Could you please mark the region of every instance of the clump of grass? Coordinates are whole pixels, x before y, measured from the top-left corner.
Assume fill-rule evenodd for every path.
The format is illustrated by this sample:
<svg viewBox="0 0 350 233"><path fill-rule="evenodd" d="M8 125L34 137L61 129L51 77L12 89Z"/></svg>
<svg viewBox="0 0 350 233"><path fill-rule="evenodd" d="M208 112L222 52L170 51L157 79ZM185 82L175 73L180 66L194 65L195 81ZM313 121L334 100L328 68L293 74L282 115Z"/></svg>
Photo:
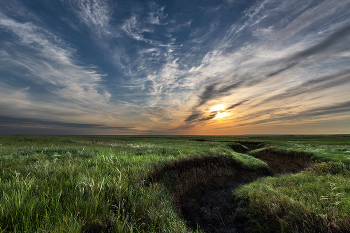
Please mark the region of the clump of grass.
<svg viewBox="0 0 350 233"><path fill-rule="evenodd" d="M342 174L348 176L350 175L350 165L345 164L341 162L337 162L329 161L330 162L325 162L314 164L310 169L315 172L321 174L334 174L332 175L338 174Z"/></svg>
<svg viewBox="0 0 350 233"><path fill-rule="evenodd" d="M242 207L257 217L258 221L254 223L256 227L264 226L265 230L271 228L265 224L270 223L278 224L280 232L348 232L350 229L350 181L349 173L346 166L340 163L336 164L323 163L314 166L313 169L296 174L265 178L250 184L243 186L234 192L237 200L241 200Z"/></svg>
<svg viewBox="0 0 350 233"><path fill-rule="evenodd" d="M243 154L235 152L231 152L233 158L237 161L238 161L244 165L245 167L250 168L267 167L268 167L266 163L261 160L258 159L249 155L245 154Z"/></svg>

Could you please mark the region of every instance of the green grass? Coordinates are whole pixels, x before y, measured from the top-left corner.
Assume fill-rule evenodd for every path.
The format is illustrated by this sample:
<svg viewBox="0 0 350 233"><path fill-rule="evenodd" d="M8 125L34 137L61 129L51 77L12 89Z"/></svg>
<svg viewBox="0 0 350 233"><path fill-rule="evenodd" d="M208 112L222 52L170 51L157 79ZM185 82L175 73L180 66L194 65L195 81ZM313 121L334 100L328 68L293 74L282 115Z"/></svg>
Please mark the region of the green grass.
<svg viewBox="0 0 350 233"><path fill-rule="evenodd" d="M267 178L243 186L234 193L248 209L260 219L265 215L276 218L283 228L294 230L293 226L303 226L300 221L306 219L306 224L321 224L324 230L330 226L347 227L350 206L349 171L347 164L350 164L350 137L345 135L337 136L252 136L230 137L208 136L197 137L193 136L162 137L140 136L130 137L114 136L0 136L0 232L82 232L89 229L107 227L112 232L190 232L182 218L176 213L176 209L171 200L171 189L165 184L161 182L146 186L142 182L154 169L162 164L191 157L209 156L213 155L231 157L247 167L267 166L265 163L253 157L233 152L227 145L232 141L241 141L246 140L264 142L277 149L310 152L321 161L335 161L316 165L311 169L298 174ZM257 220L253 225L261 225Z"/></svg>
<svg viewBox="0 0 350 233"><path fill-rule="evenodd" d="M241 207L246 208L248 207L252 214L258 215L260 220L254 223L258 225L264 225L264 221L272 218L278 223L285 232L333 232L350 230L350 167L346 167L343 163L323 163L312 166L309 170L297 174L266 178L244 186L234 192L238 200L242 200Z"/></svg>

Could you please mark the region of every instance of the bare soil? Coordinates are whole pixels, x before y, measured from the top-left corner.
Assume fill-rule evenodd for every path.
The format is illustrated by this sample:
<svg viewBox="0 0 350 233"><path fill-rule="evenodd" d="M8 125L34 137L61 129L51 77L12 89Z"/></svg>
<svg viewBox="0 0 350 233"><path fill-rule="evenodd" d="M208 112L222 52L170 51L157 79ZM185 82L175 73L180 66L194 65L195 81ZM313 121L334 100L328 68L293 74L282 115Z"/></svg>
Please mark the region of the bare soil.
<svg viewBox="0 0 350 233"><path fill-rule="evenodd" d="M275 151L271 149L266 149L254 154L254 157L258 158L263 161L269 166L273 173L274 174L296 173L301 171L305 169L308 165L310 161L310 158L312 155L306 153L298 152Z"/></svg>
<svg viewBox="0 0 350 233"><path fill-rule="evenodd" d="M254 229L249 227L249 220L244 211L235 207L232 191L241 185L251 182L259 178L285 173L293 173L298 172L306 168L310 159L310 155L305 153L293 152L277 151L270 149L264 149L253 155L268 164L269 168L261 168L253 169L244 167L234 160L226 157L215 156L187 159L163 166L154 171L149 177L147 182L172 182L173 201L176 205L179 212L187 222L189 227L194 230L199 229L204 232L217 233L246 232L254 232ZM241 153L248 153L252 150L262 148L265 143L255 142L235 142L235 144L229 146L235 151Z"/></svg>
<svg viewBox="0 0 350 233"><path fill-rule="evenodd" d="M234 220L235 214L232 203L234 202L232 194L232 190L241 185L272 174L268 168L260 168L254 169L246 168L231 158L210 156L210 157L193 158L172 163L159 168L148 178L148 182L173 182L173 200L177 207L179 212L187 222L189 227L195 230L198 228L205 232L222 233L239 232Z"/></svg>

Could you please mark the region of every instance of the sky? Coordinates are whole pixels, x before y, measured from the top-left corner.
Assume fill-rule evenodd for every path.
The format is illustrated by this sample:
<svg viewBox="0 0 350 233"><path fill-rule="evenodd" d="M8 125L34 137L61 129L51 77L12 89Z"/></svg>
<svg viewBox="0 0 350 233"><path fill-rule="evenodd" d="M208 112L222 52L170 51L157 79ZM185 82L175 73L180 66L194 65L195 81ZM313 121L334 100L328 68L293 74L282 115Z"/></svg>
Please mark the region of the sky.
<svg viewBox="0 0 350 233"><path fill-rule="evenodd" d="M253 134L350 134L350 0L175 0L153 1L143 0L0 0L0 134L131 135L230 135Z"/></svg>

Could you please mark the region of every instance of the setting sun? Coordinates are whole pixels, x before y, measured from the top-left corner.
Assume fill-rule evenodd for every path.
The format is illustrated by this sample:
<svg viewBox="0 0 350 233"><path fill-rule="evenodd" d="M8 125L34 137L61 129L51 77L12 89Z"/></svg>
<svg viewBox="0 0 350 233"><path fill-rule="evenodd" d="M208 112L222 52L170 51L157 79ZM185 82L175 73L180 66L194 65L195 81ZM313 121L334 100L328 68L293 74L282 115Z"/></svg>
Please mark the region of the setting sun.
<svg viewBox="0 0 350 233"><path fill-rule="evenodd" d="M221 105L217 105L211 108L211 111L224 111L225 110L225 106L220 104Z"/></svg>
<svg viewBox="0 0 350 233"><path fill-rule="evenodd" d="M223 112L219 112L218 114L217 112L216 118L222 118L228 115L226 114L228 113Z"/></svg>
<svg viewBox="0 0 350 233"><path fill-rule="evenodd" d="M225 111L225 106L221 104L217 105L216 105L211 108L212 113L213 112L217 112L216 117L215 115L216 120L218 118L222 118L227 116L227 113L223 111Z"/></svg>

